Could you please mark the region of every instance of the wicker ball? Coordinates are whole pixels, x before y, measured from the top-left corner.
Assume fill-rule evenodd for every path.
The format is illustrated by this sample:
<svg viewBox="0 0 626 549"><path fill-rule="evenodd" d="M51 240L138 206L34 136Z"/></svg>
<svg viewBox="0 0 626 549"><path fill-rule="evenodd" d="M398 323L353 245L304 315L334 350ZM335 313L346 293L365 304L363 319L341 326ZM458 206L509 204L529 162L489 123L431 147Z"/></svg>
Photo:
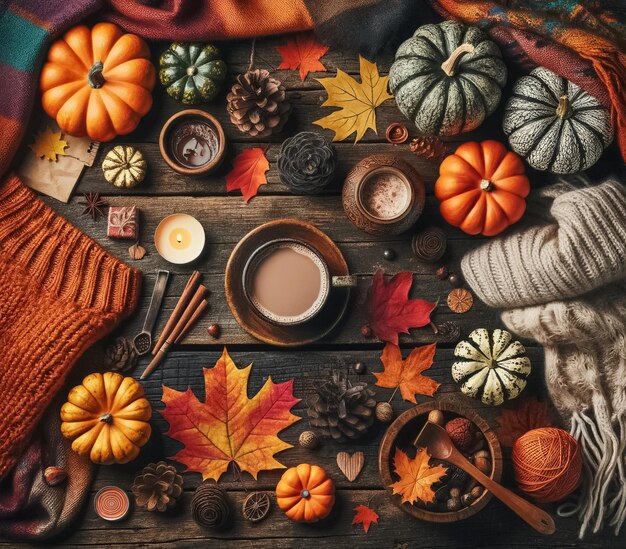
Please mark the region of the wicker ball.
<svg viewBox="0 0 626 549"><path fill-rule="evenodd" d="M542 503L555 502L563 499L576 489L580 481L582 469L582 457L579 444L574 438L562 429L554 428L540 428L529 431L515 441L512 451L512 456L515 480L520 490Z"/></svg>
<svg viewBox="0 0 626 549"><path fill-rule="evenodd" d="M379 421L387 423L393 419L393 408L389 402L380 402L376 405L375 412L376 417Z"/></svg>
<svg viewBox="0 0 626 549"><path fill-rule="evenodd" d="M282 144L277 163L280 180L295 194L317 194L330 184L334 176L337 163L336 152L331 142L323 136L313 132L301 132L285 140Z"/></svg>
<svg viewBox="0 0 626 549"><path fill-rule="evenodd" d="M316 449L319 445L319 436L315 432L311 431L303 431L299 437L299 443L303 448L310 449Z"/></svg>
<svg viewBox="0 0 626 549"><path fill-rule="evenodd" d="M224 527L229 522L231 511L231 504L225 491L217 486L204 481L196 490L191 502L191 509L193 518L197 524L206 528L212 528L219 529Z"/></svg>

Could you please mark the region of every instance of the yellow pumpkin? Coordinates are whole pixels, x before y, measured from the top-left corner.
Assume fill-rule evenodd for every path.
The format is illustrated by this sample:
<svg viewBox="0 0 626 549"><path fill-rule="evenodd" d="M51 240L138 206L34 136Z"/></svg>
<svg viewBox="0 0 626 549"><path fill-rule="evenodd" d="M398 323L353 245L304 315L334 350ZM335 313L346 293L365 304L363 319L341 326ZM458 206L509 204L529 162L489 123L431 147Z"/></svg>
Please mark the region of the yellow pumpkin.
<svg viewBox="0 0 626 549"><path fill-rule="evenodd" d="M100 464L126 463L136 458L141 448L151 436L151 427L148 422L152 413L150 404L144 396L144 390L140 383L130 377L126 377L114 372L92 373L85 377L81 385L75 387L68 393L68 401L61 407L61 432L67 438L72 440L72 450L81 455L89 455L92 462Z"/></svg>
<svg viewBox="0 0 626 549"><path fill-rule="evenodd" d="M329 478L324 469L316 465L301 464L285 471L276 487L277 503L288 518L297 522L309 523L316 522L327 517L330 513L335 501L335 489L333 480Z"/></svg>

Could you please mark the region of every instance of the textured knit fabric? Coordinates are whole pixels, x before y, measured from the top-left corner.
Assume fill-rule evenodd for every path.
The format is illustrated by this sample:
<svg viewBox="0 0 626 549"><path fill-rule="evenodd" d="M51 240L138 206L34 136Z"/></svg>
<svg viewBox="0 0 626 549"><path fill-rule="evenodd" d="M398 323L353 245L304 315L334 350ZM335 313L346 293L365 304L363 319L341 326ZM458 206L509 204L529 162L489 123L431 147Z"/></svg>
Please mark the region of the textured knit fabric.
<svg viewBox="0 0 626 549"><path fill-rule="evenodd" d="M626 159L626 9L617 7L620 3L603 0L551 0L430 0L432 5L446 18L451 18L484 28L502 46L505 59L519 62L527 69L532 67L529 63L545 67L577 84L611 108L614 128L623 158ZM610 5L616 6L611 12Z"/></svg>
<svg viewBox="0 0 626 549"><path fill-rule="evenodd" d="M506 309L501 316L505 324L519 335L537 340L545 349L545 375L549 393L557 409L570 426L571 433L580 443L584 458L584 481L579 501L580 537L589 531L598 532L606 523L614 527L617 535L626 518L626 189L617 181L608 181L595 187L572 190L570 185L560 185L559 190L570 189L553 201L549 222L493 240L466 255L462 262L463 272L472 289L489 305Z"/></svg>
<svg viewBox="0 0 626 549"><path fill-rule="evenodd" d="M9 178L0 189L0 349L0 479L4 477L23 451L36 424L60 387L72 366L85 350L108 333L136 307L142 273L121 263L89 238L51 210L15 178Z"/></svg>
<svg viewBox="0 0 626 549"><path fill-rule="evenodd" d="M563 194L554 200L551 210L554 222L517 232L506 238L493 240L462 259L462 268L467 281L486 304L498 308L529 305L578 296L597 288L626 277L626 187L613 179L600 185ZM518 270L514 269L516 265L524 267Z"/></svg>
<svg viewBox="0 0 626 549"><path fill-rule="evenodd" d="M95 468L88 457L78 455L70 449L70 441L60 434L59 402L49 408L31 443L10 473L0 484L0 536L22 540L43 540L60 534L68 528L84 507ZM51 465L65 470L68 476L66 481L56 486L49 486L44 479L44 470Z"/></svg>

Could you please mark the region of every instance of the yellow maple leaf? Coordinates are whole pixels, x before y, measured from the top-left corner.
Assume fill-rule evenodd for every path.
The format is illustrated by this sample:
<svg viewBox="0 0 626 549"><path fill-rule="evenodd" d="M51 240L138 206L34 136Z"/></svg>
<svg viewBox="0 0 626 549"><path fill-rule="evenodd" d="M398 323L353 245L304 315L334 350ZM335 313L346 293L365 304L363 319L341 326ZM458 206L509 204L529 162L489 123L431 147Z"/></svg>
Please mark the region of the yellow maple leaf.
<svg viewBox="0 0 626 549"><path fill-rule="evenodd" d="M65 150L69 145L66 141L61 139L62 132L53 132L48 126L45 130L38 132L35 138L35 142L30 147L34 152L37 157L42 158L44 157L52 161L57 161L57 155L64 156L66 155Z"/></svg>
<svg viewBox="0 0 626 549"><path fill-rule="evenodd" d="M385 101L394 97L388 91L388 76L380 76L376 65L360 56L360 71L361 79L360 83L340 69L337 69L337 76L328 78L318 79L327 92L328 98L321 106L341 107L340 109L313 123L322 127L334 131L333 141L341 141L356 132L355 143L361 139L368 129L372 129L376 134L376 108Z"/></svg>
<svg viewBox="0 0 626 549"><path fill-rule="evenodd" d="M200 472L204 479L218 480L232 462L236 463L240 471L246 471L256 479L259 471L286 467L274 458L275 454L293 446L278 438L278 433L299 420L290 410L299 400L292 395L293 380L276 384L269 378L254 397L248 399L247 386L252 365L240 369L235 364L224 347L223 354L213 368L204 368L205 402L200 402L189 388L183 393L163 385L162 401L166 407L160 412L169 425L168 436L180 442L185 446L171 458L185 465L188 471Z"/></svg>
<svg viewBox="0 0 626 549"><path fill-rule="evenodd" d="M418 499L425 503L434 502L435 494L432 489L432 485L439 481L447 472L447 468L441 465L437 465L433 467L429 466L430 456L425 449L419 449L414 459L410 459L407 454L397 447L394 458L394 472L400 477L399 480L391 485L394 494L401 494L403 503L407 502L412 504Z"/></svg>

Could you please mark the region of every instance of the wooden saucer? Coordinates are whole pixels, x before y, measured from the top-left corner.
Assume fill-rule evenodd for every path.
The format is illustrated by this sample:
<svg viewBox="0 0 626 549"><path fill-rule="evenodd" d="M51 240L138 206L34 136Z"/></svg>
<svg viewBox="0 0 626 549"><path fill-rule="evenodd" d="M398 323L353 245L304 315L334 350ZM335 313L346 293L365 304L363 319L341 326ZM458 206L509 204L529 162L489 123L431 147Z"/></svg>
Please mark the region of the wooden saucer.
<svg viewBox="0 0 626 549"><path fill-rule="evenodd" d="M274 346L293 347L310 344L328 335L338 324L346 311L350 296L350 288L332 288L326 304L316 316L306 323L290 326L281 326L274 324L260 316L246 298L243 286L243 270L248 259L258 247L270 241L284 238L298 240L316 249L327 263L331 276L345 276L349 274L347 263L338 247L328 236L312 225L298 220L290 219L282 219L266 223L254 229L239 242L231 254L226 268L225 279L225 292L227 301L234 317L241 327L257 339Z"/></svg>

